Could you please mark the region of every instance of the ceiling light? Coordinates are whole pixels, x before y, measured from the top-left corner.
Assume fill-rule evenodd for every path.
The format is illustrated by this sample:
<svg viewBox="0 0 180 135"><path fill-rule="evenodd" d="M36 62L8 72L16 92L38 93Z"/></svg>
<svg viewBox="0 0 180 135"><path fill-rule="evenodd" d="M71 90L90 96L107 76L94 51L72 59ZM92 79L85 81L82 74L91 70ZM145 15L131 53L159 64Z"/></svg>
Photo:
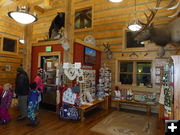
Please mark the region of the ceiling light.
<svg viewBox="0 0 180 135"><path fill-rule="evenodd" d="M128 25L128 29L131 31L138 31L143 27L137 23L133 23L133 24Z"/></svg>
<svg viewBox="0 0 180 135"><path fill-rule="evenodd" d="M111 2L118 3L118 2L122 2L124 0L108 0Z"/></svg>
<svg viewBox="0 0 180 135"><path fill-rule="evenodd" d="M29 24L33 22L37 21L37 19L36 15L33 15L29 13L30 9L31 8L28 8L25 6L21 7L17 7L17 10L16 11L12 11L8 12L8 16L12 18L19 23L24 24Z"/></svg>
<svg viewBox="0 0 180 135"><path fill-rule="evenodd" d="M24 44L24 39L20 38L19 41L21 44Z"/></svg>
<svg viewBox="0 0 180 135"><path fill-rule="evenodd" d="M134 21L129 23L127 27L130 31L139 31L142 27L138 22L136 18L136 0L135 1L135 6L134 17L135 17Z"/></svg>

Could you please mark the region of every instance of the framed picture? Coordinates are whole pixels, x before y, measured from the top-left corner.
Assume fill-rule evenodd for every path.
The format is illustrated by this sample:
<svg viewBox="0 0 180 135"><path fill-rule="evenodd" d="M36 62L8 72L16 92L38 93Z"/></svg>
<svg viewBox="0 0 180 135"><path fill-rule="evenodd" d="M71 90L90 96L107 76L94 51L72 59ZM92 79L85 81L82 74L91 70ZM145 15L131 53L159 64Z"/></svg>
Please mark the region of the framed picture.
<svg viewBox="0 0 180 135"><path fill-rule="evenodd" d="M88 47L85 47L84 50L84 64L86 64L95 65L96 63L96 50L92 49Z"/></svg>
<svg viewBox="0 0 180 135"><path fill-rule="evenodd" d="M156 67L155 69L155 73L156 75L160 75L161 72L160 71L161 67Z"/></svg>
<svg viewBox="0 0 180 135"><path fill-rule="evenodd" d="M11 65L6 65L5 70L6 71L11 71Z"/></svg>

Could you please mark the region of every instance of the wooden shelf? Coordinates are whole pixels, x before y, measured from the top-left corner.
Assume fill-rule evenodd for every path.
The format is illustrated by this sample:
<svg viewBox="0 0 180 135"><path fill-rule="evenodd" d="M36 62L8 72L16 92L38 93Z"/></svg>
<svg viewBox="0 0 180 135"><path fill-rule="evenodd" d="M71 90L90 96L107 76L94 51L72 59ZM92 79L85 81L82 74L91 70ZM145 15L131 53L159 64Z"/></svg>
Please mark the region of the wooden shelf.
<svg viewBox="0 0 180 135"><path fill-rule="evenodd" d="M88 47L99 51L104 51L102 50L101 49L97 47L92 45L85 42L80 39L75 39L74 43L75 42L81 44Z"/></svg>

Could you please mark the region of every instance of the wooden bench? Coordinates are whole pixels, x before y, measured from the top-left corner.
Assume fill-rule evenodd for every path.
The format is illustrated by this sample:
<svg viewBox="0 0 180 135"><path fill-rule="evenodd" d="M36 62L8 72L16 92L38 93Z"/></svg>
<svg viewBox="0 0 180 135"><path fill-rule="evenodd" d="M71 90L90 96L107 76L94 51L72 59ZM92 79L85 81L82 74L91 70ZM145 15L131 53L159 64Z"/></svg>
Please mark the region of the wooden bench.
<svg viewBox="0 0 180 135"><path fill-rule="evenodd" d="M119 112L119 110L121 105L136 106L141 107L145 107L146 109L147 116L148 115L152 114L151 113L151 106L154 106L158 103L152 102L141 102L133 100L132 101L128 100L122 100L112 99L112 102L116 104L116 107Z"/></svg>
<svg viewBox="0 0 180 135"><path fill-rule="evenodd" d="M97 107L101 107L106 110L108 109L108 97L104 98L106 99L100 100L96 100L91 103L91 105L83 105L79 107L78 108L80 112L80 115L81 121L84 121L85 117L84 118L84 113L89 111Z"/></svg>

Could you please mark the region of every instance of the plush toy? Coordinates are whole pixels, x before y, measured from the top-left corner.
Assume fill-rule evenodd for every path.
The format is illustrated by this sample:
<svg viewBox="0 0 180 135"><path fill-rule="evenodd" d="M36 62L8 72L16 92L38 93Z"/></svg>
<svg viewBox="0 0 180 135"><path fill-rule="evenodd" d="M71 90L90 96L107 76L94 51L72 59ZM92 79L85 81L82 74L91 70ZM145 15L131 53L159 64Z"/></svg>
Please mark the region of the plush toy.
<svg viewBox="0 0 180 135"><path fill-rule="evenodd" d="M115 99L121 100L120 99L121 97L121 93L118 86L115 86Z"/></svg>
<svg viewBox="0 0 180 135"><path fill-rule="evenodd" d="M128 90L127 91L127 95L126 99L128 100L132 100L133 98L133 93L131 89L130 89Z"/></svg>

